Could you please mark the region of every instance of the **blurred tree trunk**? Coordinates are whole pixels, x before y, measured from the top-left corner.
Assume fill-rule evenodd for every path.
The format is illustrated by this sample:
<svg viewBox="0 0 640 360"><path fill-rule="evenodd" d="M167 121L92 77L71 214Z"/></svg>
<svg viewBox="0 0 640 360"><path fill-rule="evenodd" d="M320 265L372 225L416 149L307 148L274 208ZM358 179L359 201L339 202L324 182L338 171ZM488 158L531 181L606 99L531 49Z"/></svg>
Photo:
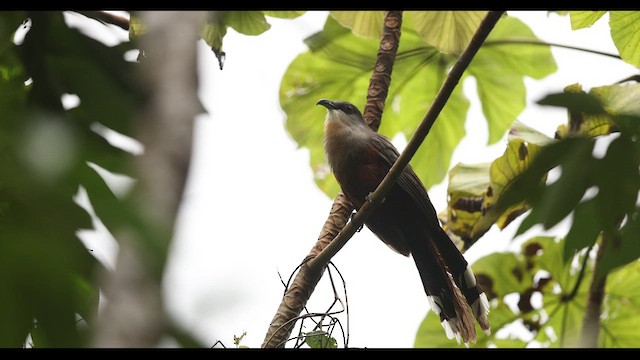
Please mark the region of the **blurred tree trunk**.
<svg viewBox="0 0 640 360"><path fill-rule="evenodd" d="M115 271L105 279L106 307L99 317L92 345L98 347L156 347L167 328L161 289L162 272L178 209L187 177L191 153L193 121L201 109L197 94L197 45L199 12L140 12L141 19L148 30L140 40L140 47L144 52L142 80L149 100L137 119L137 129L136 138L142 142L145 148L143 155L138 157L134 165L137 184L128 201L128 205L133 206L140 215L142 225L133 221L114 233L120 244L120 248Z"/></svg>

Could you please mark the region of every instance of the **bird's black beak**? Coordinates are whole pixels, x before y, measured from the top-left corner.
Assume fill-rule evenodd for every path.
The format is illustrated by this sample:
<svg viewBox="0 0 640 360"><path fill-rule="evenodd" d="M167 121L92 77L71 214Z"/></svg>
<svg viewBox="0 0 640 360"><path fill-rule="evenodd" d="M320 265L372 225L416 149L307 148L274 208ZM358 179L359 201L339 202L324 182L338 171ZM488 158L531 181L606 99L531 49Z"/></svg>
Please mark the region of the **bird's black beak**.
<svg viewBox="0 0 640 360"><path fill-rule="evenodd" d="M315 104L317 105L321 105L328 109L335 109L335 106L333 101L326 99L321 99Z"/></svg>

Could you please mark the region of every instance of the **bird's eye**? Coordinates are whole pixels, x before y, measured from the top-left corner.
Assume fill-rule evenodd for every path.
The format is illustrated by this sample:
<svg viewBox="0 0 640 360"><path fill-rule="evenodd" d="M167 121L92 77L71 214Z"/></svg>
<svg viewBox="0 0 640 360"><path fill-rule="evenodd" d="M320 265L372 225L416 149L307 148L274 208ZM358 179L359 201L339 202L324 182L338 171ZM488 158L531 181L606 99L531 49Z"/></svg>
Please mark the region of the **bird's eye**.
<svg viewBox="0 0 640 360"><path fill-rule="evenodd" d="M354 107L350 105L346 107L347 112L349 113L353 113L354 111Z"/></svg>

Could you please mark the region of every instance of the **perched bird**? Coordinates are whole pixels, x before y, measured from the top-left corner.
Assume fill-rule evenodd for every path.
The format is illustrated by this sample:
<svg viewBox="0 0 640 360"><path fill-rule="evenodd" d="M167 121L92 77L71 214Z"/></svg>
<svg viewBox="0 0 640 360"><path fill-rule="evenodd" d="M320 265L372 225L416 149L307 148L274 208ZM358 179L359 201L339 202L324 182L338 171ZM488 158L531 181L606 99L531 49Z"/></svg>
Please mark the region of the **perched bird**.
<svg viewBox="0 0 640 360"><path fill-rule="evenodd" d="M489 307L486 295L478 284L470 266L441 226L426 189L409 164L398 179L396 183L365 223L374 234L395 251L406 256L412 255L432 309L438 315L448 337L467 344L476 340L475 324L471 312L485 333L490 334L490 326L487 319ZM399 152L388 139L369 128L359 110L352 103L322 99L316 103L328 109L324 125L324 148L331 168L344 193L358 211L367 200L369 195L376 189L399 156Z"/></svg>

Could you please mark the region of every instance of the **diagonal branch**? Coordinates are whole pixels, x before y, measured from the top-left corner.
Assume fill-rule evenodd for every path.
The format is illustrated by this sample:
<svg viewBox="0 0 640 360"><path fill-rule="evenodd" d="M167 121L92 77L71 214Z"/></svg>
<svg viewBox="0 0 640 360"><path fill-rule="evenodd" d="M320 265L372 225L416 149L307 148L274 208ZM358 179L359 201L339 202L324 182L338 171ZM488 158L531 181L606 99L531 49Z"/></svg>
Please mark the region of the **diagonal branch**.
<svg viewBox="0 0 640 360"><path fill-rule="evenodd" d="M316 282L312 283L310 288L294 290L299 294L310 295L321 276L323 270L330 260L344 245L348 240L362 225L379 204L378 199L383 199L394 184L427 135L440 112L458 83L462 75L490 32L505 11L490 11L484 19L467 47L451 70L427 113L401 155L376 190L370 197L371 201L365 203L353 218L340 230L339 234L324 247L326 241L322 244L323 250L314 257L309 256L305 265L301 269L297 277L301 277L309 280L308 274L312 274ZM293 325L285 326L279 314L282 309L293 310L287 300L299 301L303 306L309 297L294 299L292 295L293 288L286 292L282 303L270 327L262 347L283 347ZM340 202L347 201L343 194L339 194L332 208L332 214ZM387 12L385 19L385 34L392 22L387 20L393 12ZM367 101L367 105L378 105L381 115L384 104L384 98L381 107L378 101ZM384 34L379 55L383 53L384 38ZM342 208L348 214L352 211ZM379 61L374 70L378 70ZM341 222L346 222L346 218L342 218ZM373 95L370 87L369 96ZM376 123L366 120L371 125ZM401 21L398 25L398 36ZM394 57L397 48L393 52ZM279 341L275 339L285 339Z"/></svg>
<svg viewBox="0 0 640 360"><path fill-rule="evenodd" d="M281 303L271 323L262 347L283 347L290 335L297 318L306 304L330 259L328 257L325 262L314 262L313 266L309 265L308 261L317 257L347 224L349 217L353 210L353 206L342 193L339 193L332 206L330 214L315 245L301 266L291 286L286 290ZM385 15L383 32L377 57L367 94L367 104L364 110L364 117L371 128L377 131L385 103L401 32L402 16L402 11L388 11Z"/></svg>
<svg viewBox="0 0 640 360"><path fill-rule="evenodd" d="M408 143L406 147L376 190L369 197L370 201L366 202L351 220L328 246L315 258L311 260L309 266L313 266L317 263L321 264L329 261L344 245L348 240L365 221L381 202L394 184L429 132L440 112L444 107L464 72L490 32L502 15L503 11L490 11L483 20L470 42L449 73L434 100L431 106Z"/></svg>

